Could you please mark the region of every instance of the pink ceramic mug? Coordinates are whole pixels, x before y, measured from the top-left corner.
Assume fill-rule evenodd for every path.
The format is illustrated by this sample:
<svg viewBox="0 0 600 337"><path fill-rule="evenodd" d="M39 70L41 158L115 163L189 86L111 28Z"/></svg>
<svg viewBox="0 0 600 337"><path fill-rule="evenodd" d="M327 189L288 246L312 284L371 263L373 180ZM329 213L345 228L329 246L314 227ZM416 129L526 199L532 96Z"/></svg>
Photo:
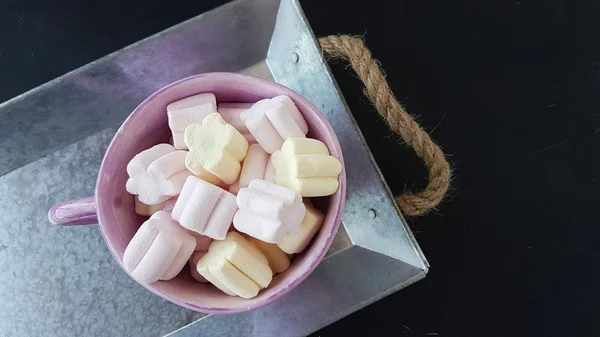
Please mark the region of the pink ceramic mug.
<svg viewBox="0 0 600 337"><path fill-rule="evenodd" d="M123 254L127 245L145 218L136 214L134 210L134 197L125 191L127 176L126 166L134 155L156 144L168 141L170 134L165 107L170 103L197 93L210 92L215 94L218 102L252 102L280 95L287 95L294 101L309 125L309 137L319 139L327 145L332 155L344 163L339 142L331 126L319 110L305 98L293 91L279 84L255 77L232 73L207 73L186 78L166 86L153 94L138 106L117 131L105 155L97 178L95 196L58 204L49 211L49 218L52 223L62 225L78 225L98 223L107 245L113 256L123 269ZM253 310L266 305L285 295L308 276L325 256L338 230L344 205L346 186L345 170L339 175L340 187L336 193L317 204L326 215L320 231L306 250L297 256L288 270L275 276L268 288L261 291L255 298L249 299L228 296L209 284L198 283L191 278L187 266L175 279L142 285L154 293L182 307L206 313L233 313Z"/></svg>

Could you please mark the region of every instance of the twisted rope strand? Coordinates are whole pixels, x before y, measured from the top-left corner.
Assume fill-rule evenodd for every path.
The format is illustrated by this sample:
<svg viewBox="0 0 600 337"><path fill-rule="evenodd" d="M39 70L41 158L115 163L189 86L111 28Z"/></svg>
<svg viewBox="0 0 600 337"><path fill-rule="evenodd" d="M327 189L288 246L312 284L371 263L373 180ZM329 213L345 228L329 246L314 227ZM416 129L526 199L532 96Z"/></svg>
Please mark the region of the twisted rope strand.
<svg viewBox="0 0 600 337"><path fill-rule="evenodd" d="M396 99L388 84L382 71L361 38L347 35L331 36L319 38L320 44L324 52L328 57L348 61L365 86L365 94L375 106L379 114L383 117L390 129L401 136L405 143L412 147L416 153L424 162L429 171L429 182L425 189L418 193L405 192L401 195L396 197L396 201L404 214L411 216L423 215L433 209L442 201L448 190L451 178L451 169L442 150L409 114Z"/></svg>

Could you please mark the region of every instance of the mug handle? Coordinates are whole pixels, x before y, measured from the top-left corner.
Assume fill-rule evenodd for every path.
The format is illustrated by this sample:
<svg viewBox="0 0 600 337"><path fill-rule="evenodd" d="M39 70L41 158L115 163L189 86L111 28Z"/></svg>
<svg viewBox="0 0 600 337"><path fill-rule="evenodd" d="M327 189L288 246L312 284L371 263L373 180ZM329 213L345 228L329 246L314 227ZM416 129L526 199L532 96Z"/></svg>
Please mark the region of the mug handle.
<svg viewBox="0 0 600 337"><path fill-rule="evenodd" d="M54 205L48 212L48 218L51 223L56 225L67 226L97 224L97 209L94 195L84 198L68 201Z"/></svg>

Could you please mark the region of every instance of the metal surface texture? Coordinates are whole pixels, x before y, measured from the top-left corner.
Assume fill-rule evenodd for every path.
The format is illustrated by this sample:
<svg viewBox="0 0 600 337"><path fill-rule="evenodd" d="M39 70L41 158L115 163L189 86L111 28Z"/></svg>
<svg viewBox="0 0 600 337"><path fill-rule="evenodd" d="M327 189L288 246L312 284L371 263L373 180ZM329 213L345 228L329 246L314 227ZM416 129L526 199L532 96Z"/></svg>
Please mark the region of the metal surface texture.
<svg viewBox="0 0 600 337"><path fill-rule="evenodd" d="M239 0L201 15L85 66L0 105L0 188L3 192L0 200L0 336L162 336L172 332L172 336L303 336L424 277L428 266L404 220L401 216L321 54L315 39L297 1L259 0ZM45 212L55 203L92 194L96 175L104 152L119 123L147 96L164 85L189 75L211 71L238 71L275 80L299 92L321 109L335 129L347 158L348 193L342 226L327 257L308 279L280 301L253 312L229 316L205 315L180 308L150 293L127 276L110 255L96 226L61 228L48 224Z"/></svg>

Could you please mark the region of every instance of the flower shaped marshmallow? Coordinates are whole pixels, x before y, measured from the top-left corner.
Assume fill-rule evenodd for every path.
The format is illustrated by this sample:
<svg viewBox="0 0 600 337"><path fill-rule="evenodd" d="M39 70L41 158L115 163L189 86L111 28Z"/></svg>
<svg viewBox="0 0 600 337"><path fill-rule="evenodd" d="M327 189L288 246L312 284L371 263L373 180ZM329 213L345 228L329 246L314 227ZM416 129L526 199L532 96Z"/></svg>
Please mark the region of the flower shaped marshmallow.
<svg viewBox="0 0 600 337"><path fill-rule="evenodd" d="M241 162L246 155L248 148L248 141L231 125L226 123L219 114L215 113L209 115L203 120L202 124L193 124L187 127L185 133L185 142L190 150L186 157L185 164L190 171L197 175L204 170L209 172L217 177L227 184L233 184L237 179L241 169Z"/></svg>
<svg viewBox="0 0 600 337"><path fill-rule="evenodd" d="M127 168L129 178L126 184L126 189L130 193L138 196L139 201L147 205L154 205L159 204L179 194L187 177L193 174L186 169L185 160L188 151L178 151L172 146L168 144L159 144L138 154L128 163Z"/></svg>

